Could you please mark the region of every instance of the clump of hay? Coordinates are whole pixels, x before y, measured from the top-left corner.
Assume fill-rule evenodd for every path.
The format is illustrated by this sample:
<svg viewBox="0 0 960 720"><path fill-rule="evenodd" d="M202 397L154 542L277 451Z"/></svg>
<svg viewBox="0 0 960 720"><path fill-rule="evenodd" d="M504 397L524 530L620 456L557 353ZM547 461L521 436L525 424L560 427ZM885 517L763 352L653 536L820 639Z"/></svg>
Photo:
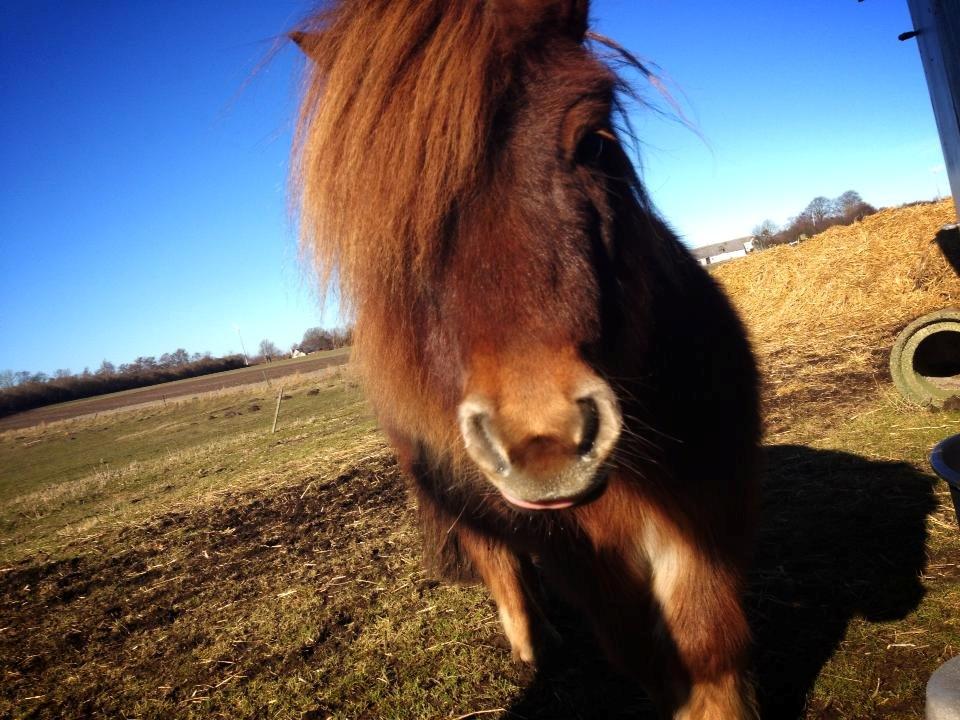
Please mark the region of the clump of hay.
<svg viewBox="0 0 960 720"><path fill-rule="evenodd" d="M769 429L776 431L814 404L846 405L862 395L866 387L888 382L887 363L896 334L920 314L960 304L960 281L933 239L942 225L957 221L953 201L949 200L885 210L852 225L831 228L797 246L779 246L718 267L713 274L730 295L749 328L764 378L764 393Z"/></svg>

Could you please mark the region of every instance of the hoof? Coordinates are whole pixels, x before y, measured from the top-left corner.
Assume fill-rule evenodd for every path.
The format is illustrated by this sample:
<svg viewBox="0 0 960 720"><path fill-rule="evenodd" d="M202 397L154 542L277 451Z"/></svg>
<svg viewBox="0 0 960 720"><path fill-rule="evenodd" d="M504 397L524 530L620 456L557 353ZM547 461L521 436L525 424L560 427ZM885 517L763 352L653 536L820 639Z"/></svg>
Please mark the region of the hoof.
<svg viewBox="0 0 960 720"><path fill-rule="evenodd" d="M539 660L550 655L563 646L562 636L551 623L544 621L537 627L535 641L519 644L511 644L512 659L517 662L522 662L533 666L537 665Z"/></svg>

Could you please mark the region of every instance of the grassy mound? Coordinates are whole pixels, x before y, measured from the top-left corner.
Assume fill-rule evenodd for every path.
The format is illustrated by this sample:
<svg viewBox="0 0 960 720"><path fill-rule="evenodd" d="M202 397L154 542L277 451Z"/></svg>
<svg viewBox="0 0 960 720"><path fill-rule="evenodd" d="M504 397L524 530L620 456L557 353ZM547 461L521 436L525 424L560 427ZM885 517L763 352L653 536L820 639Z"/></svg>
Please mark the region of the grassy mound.
<svg viewBox="0 0 960 720"><path fill-rule="evenodd" d="M831 228L797 246L779 246L718 267L713 274L728 291L750 330L764 375L768 422L774 432L799 413L821 411L824 404L849 404L888 379L887 359L897 333L919 315L960 303L960 280L933 241L938 228L957 219L952 199L882 211L852 225Z"/></svg>

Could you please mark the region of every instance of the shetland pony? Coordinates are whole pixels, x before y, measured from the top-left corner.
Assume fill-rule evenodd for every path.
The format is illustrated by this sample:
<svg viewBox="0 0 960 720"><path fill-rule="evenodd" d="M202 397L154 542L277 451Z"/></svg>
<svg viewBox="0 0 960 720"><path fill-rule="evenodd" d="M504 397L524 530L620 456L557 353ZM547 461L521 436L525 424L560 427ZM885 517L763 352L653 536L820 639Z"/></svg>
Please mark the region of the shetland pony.
<svg viewBox="0 0 960 720"><path fill-rule="evenodd" d="M624 63L633 56L587 31L588 0L343 0L329 4L291 36L310 58L295 149L293 182L299 206L303 247L316 263L324 285L335 278L342 303L355 319L355 353L369 396L418 500L428 561L450 580L483 579L495 602L515 657L533 663L555 636L532 589L542 585L581 613L613 664L638 679L669 717L729 720L754 716L752 691L746 672L750 639L742 606L743 578L754 526L756 450L759 430L754 363L741 325L725 298L654 211L619 141L614 122L623 85L601 54L615 49Z"/></svg>

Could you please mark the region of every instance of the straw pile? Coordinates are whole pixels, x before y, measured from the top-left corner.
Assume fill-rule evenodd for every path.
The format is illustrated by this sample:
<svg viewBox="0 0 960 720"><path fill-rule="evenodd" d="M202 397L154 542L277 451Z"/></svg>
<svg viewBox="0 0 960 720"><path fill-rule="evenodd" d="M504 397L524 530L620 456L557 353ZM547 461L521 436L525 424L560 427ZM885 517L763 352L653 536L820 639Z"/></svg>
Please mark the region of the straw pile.
<svg viewBox="0 0 960 720"><path fill-rule="evenodd" d="M831 228L795 247L779 246L715 268L714 277L724 286L749 328L764 378L764 399L769 431L777 431L817 405L845 406L856 402L868 389L889 381L887 366L890 350L898 332L921 314L960 304L960 281L933 240L941 225L957 221L952 199L937 202L885 210L849 226Z"/></svg>

